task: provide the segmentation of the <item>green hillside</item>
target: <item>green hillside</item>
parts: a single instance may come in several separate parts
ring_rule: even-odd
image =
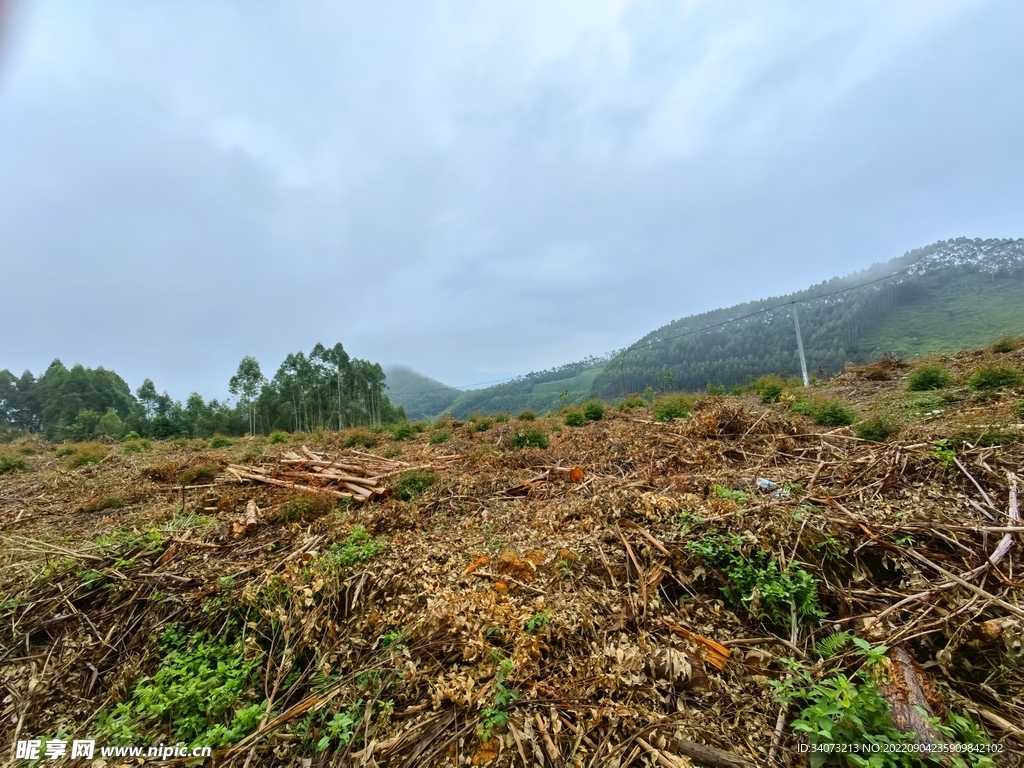
[[[446,411],[457,418],[464,418],[474,412],[486,413],[507,412],[513,415],[526,408],[541,413],[566,403],[578,403],[587,399],[595,381],[603,369],[606,361],[602,359],[590,358],[544,371],[531,373],[508,382],[483,389],[462,392]]]
[[[847,362],[864,362],[888,351],[908,356],[981,346],[1004,334],[1024,332],[1024,240],[958,240],[942,241],[847,277],[837,278],[796,293],[743,304],[677,320],[648,335],[611,359],[594,382],[591,395],[612,398],[648,388],[700,390],[710,383],[731,386],[768,373],[800,374],[792,305],[798,308],[809,373],[836,373]]]
[[[967,273],[955,280],[937,279],[921,286],[921,296],[905,306],[897,306],[855,345],[856,357],[860,361],[876,358],[886,351],[907,358],[985,346],[996,337],[1007,333],[1017,335],[1024,333],[1024,279],[1005,277],[997,280],[993,276]]]
[[[447,409],[462,392],[422,374],[407,366],[396,365],[386,369],[386,394],[393,405],[403,407],[408,418],[412,420],[431,418]]]

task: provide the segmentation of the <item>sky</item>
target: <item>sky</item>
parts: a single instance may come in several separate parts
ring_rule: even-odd
[[[341,342],[351,355],[387,364],[403,363],[453,386],[492,381],[619,349],[675,318],[797,290],[945,238],[1024,236],[1024,45],[1024,3],[938,0],[821,2],[556,0],[514,2],[263,2],[256,0],[48,2],[8,0],[0,51],[0,368],[41,373],[53,359],[116,370],[135,389],[147,376],[173,396],[223,397],[242,356],[255,355],[269,378],[288,353]]]

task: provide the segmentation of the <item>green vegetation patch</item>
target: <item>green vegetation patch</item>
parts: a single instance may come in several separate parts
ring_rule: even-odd
[[[945,367],[937,365],[922,365],[915,369],[908,377],[907,388],[912,391],[925,391],[942,389],[951,385],[953,380],[952,375]]]
[[[204,630],[187,635],[178,624],[163,629],[158,644],[161,666],[152,677],[144,676],[136,683],[129,700],[101,713],[98,720],[98,730],[104,739],[116,745],[148,743],[147,735],[157,731],[173,733],[176,741],[220,747],[233,743],[256,729],[265,706],[247,699],[247,693],[254,689],[254,679],[263,663],[263,652],[246,654],[241,637],[231,642],[217,641]]]
[[[532,421],[536,419],[536,415],[534,411],[527,409],[525,409],[518,414],[517,419],[520,421]]]
[[[599,400],[588,400],[583,406],[583,413],[586,419],[590,421],[597,421],[603,418],[605,411],[605,405]]]
[[[288,442],[288,435],[286,432],[279,430],[275,430],[270,434],[269,439],[270,444],[282,444]]]
[[[776,375],[761,376],[753,385],[753,390],[758,396],[761,402],[765,404],[779,402],[784,391],[785,387],[785,382],[780,376]]]
[[[851,409],[839,401],[821,398],[799,398],[790,409],[795,413],[807,416],[820,426],[844,426],[852,424],[855,419],[855,414]]]
[[[677,418],[684,418],[689,416],[692,411],[693,401],[691,397],[681,394],[662,396],[654,403],[653,413],[655,421],[662,422]]]
[[[533,427],[519,427],[513,433],[509,440],[510,447],[517,449],[531,447],[545,449],[549,447],[549,440],[547,435],[543,430]]]
[[[857,423],[854,429],[855,435],[861,439],[879,442],[884,442],[892,436],[898,431],[898,424],[888,417],[876,415],[863,420]]]
[[[227,437],[220,435],[216,435],[209,441],[209,447],[212,449],[217,449],[232,446],[235,442]]]
[[[393,440],[398,441],[406,440],[416,435],[417,433],[413,425],[407,422],[400,422],[393,427],[391,431],[391,436]]]
[[[563,421],[566,426],[579,427],[586,425],[587,418],[581,409],[577,408],[567,408],[563,415]]]
[[[1013,387],[1018,385],[1024,380],[1024,376],[1019,369],[1007,366],[984,366],[976,370],[968,380],[968,385],[974,390],[989,390],[1007,387]]]
[[[146,439],[140,438],[126,441],[121,444],[121,451],[125,454],[136,454],[152,452],[153,448],[152,443]]]
[[[87,466],[97,465],[105,459],[108,453],[107,447],[99,443],[82,443],[69,446],[64,446],[58,450],[58,456],[68,456],[66,467],[72,469]]]
[[[428,443],[431,445],[436,445],[444,443],[451,439],[452,435],[449,430],[440,429],[433,432],[428,439]]]
[[[297,492],[288,499],[284,503],[273,515],[273,519],[277,522],[285,523],[298,522],[307,522],[320,517],[334,510],[336,506],[336,498],[323,493]]]
[[[494,423],[491,419],[485,418],[479,418],[472,423],[472,432],[484,432],[493,429]]]
[[[633,393],[621,400],[616,407],[621,411],[638,408],[643,408],[648,405],[647,401],[639,394]]]
[[[359,447],[370,448],[374,447],[377,441],[376,436],[369,431],[360,429],[348,432],[344,440],[344,447],[349,448]]]
[[[26,465],[25,459],[19,453],[8,451],[0,452],[0,475],[11,473],[25,469]]]
[[[414,470],[401,474],[392,485],[392,490],[396,498],[405,501],[411,501],[418,497],[428,488],[437,483],[439,478],[434,472],[427,470]]]
[[[897,745],[911,745],[917,740],[915,734],[899,731],[892,719],[890,706],[879,690],[880,682],[886,679],[886,646],[873,647],[862,639],[842,633],[830,637],[836,649],[850,641],[854,644],[861,663],[853,676],[835,668],[823,674],[816,669],[790,659],[783,660],[790,673],[782,681],[770,681],[781,704],[800,707],[799,715],[791,724],[792,729],[802,734],[812,748],[811,765],[876,766],[887,768],[910,768],[927,764],[912,748],[902,752]],[[975,750],[963,749],[942,763],[950,766],[988,768],[995,765],[984,746],[990,744],[981,728],[965,714],[950,712],[944,722],[934,719],[930,724],[951,743],[976,746]],[[859,752],[848,752],[832,748],[853,744],[861,745]]]
[[[687,543],[686,550],[720,573],[722,594],[733,607],[778,627],[788,626],[790,622],[790,604],[794,604],[798,617],[808,621],[817,620],[825,615],[820,607],[818,597],[818,581],[811,573],[798,566],[780,567],[769,552],[755,548],[744,547],[744,539],[738,535],[713,534]]]
[[[387,537],[374,538],[364,526],[356,525],[344,541],[333,545],[320,555],[312,560],[309,565],[310,571],[321,574],[337,571],[371,559],[385,550],[387,546]]]

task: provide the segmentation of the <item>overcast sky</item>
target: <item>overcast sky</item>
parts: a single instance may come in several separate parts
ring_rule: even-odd
[[[148,376],[178,399],[195,390],[221,398],[242,356],[254,354],[271,377],[286,353],[341,341],[352,355],[386,363],[404,363],[452,385],[470,384],[537,370],[619,348],[672,319],[752,299],[783,294],[947,238],[1024,236],[1024,2],[628,2],[622,1],[412,2],[20,2],[8,10],[0,57],[0,368],[41,373],[53,358],[115,369],[135,388]]]

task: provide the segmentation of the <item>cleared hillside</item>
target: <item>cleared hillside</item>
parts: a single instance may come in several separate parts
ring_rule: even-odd
[[[1024,463],[1024,338],[1011,345],[929,361],[945,369],[937,390],[909,391],[920,371],[888,360],[805,390],[785,388],[764,404],[755,395],[659,400],[571,428],[555,417],[492,424],[444,420],[421,433],[401,428],[290,436],[284,443],[256,437],[212,448],[204,441],[49,444],[32,435],[0,447],[0,727],[0,741],[96,739],[97,745],[179,743],[216,749],[208,766],[358,766],[704,766],[807,765],[808,745],[932,745],[927,752],[890,752],[892,766],[947,765],[951,749],[968,766],[1018,765],[1024,742],[1023,593],[1019,472]],[[876,441],[857,437],[874,416],[888,418],[895,432]],[[803,414],[839,414],[851,409],[854,426],[820,426]],[[361,504],[350,500],[357,487],[382,487]],[[690,415],[663,421],[668,403]],[[854,765],[836,750],[834,764]]]

